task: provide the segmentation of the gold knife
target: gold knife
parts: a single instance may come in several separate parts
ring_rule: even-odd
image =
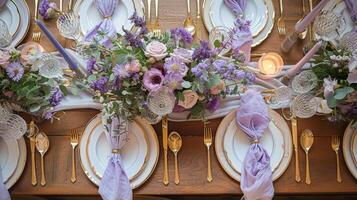
[[[168,146],[168,121],[166,116],[162,118],[162,131],[163,141],[164,159],[164,166],[163,183],[164,185],[168,185],[169,184],[168,175],[168,164],[167,160]]]
[[[37,185],[36,169],[35,156],[35,151],[36,153],[35,146],[35,139],[36,135],[39,131],[39,129],[35,123],[33,122],[35,121],[31,121],[29,125],[29,138],[30,142],[31,160],[31,170],[32,174],[31,178],[31,182],[33,186]]]
[[[299,165],[298,147],[298,143],[297,128],[297,120],[295,115],[293,113],[292,119],[291,117],[292,133],[293,143],[295,155],[295,178],[296,182],[300,182],[301,181]]]

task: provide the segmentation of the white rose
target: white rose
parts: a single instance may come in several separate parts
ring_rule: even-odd
[[[146,47],[145,52],[145,56],[148,57],[153,57],[157,61],[161,60],[166,57],[168,53],[167,54],[167,49],[166,45],[160,42],[156,41],[151,41]]]

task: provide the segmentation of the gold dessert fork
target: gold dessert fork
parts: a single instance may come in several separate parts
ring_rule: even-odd
[[[285,21],[284,16],[283,4],[283,0],[279,0],[280,12],[280,16],[277,21],[278,34],[281,35],[286,35]]]
[[[35,22],[32,36],[33,41],[35,42],[39,42],[41,38],[41,31],[37,24]],[[38,18],[38,14],[39,0],[35,0],[35,17],[34,17],[36,21]]]
[[[212,179],[211,164],[210,151],[210,147],[212,144],[212,132],[211,128],[207,126],[207,123],[205,123],[204,126],[204,143],[207,148],[208,169],[207,176],[207,180],[208,182],[212,182],[213,178]]]
[[[78,129],[73,129],[71,130],[70,143],[72,147],[72,167],[71,182],[74,183],[75,183],[77,179],[76,178],[75,158],[75,150],[78,144],[79,144],[79,140],[82,133],[82,128],[76,128]]]
[[[336,178],[337,182],[341,183],[342,181],[340,170],[339,152],[340,140],[340,139],[337,135],[333,135],[332,138],[331,143],[331,147],[332,149],[336,154],[337,173],[337,177]]]

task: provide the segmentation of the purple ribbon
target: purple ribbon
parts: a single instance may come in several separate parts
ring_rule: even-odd
[[[354,23],[357,23],[357,1],[355,0],[345,0],[345,3],[350,13],[352,19]]]
[[[98,41],[101,44],[108,48],[112,47],[112,41],[116,36],[116,31],[111,18],[119,4],[119,0],[95,0],[96,7],[101,15],[104,17],[104,20],[102,21],[92,29],[85,35],[85,41],[90,42],[94,40]]]
[[[10,195],[8,191],[3,183],[2,173],[1,171],[1,167],[0,170],[0,200],[10,200]]]
[[[241,178],[241,189],[243,192],[246,200],[265,200],[272,199],[274,195],[274,189],[272,181],[272,171],[270,165],[270,158],[266,151],[259,142],[264,132],[268,127],[270,121],[268,109],[261,95],[257,92],[253,90],[248,90],[241,98],[241,104],[236,114],[236,121],[238,125],[249,138],[251,139],[252,143],[249,148],[244,160]]]
[[[228,8],[230,8],[233,13],[238,17],[242,17],[244,15],[244,11],[246,7],[247,3],[247,0],[224,0],[224,2]]]
[[[110,158],[99,187],[99,193],[104,200],[132,200],[132,191],[129,180],[124,170],[122,160],[120,154],[117,152],[113,152]],[[111,123],[109,127],[109,134],[106,135],[111,143],[113,151],[116,150],[120,150],[125,144],[127,140],[128,128],[128,121],[116,118],[113,118]]]

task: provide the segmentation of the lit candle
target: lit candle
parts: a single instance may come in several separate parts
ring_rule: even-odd
[[[257,75],[264,79],[267,79],[275,77],[280,74],[284,65],[282,57],[279,54],[275,53],[266,53],[259,59],[258,63],[258,67],[260,74]]]

